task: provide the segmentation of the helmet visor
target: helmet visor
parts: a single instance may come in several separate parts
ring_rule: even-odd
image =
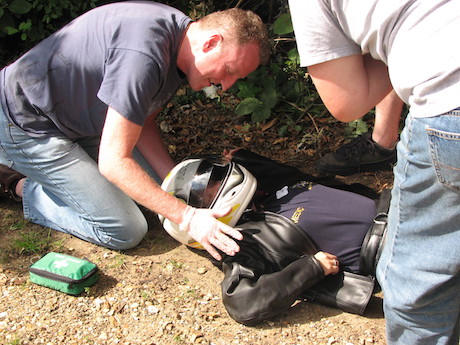
[[[220,189],[221,184],[225,179],[230,168],[230,165],[223,166],[215,165],[207,161],[203,161],[198,168],[192,182],[188,204],[194,207],[203,208],[210,208]]]

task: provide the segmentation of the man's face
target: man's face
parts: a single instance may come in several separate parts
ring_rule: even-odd
[[[216,85],[221,85],[223,91],[227,90],[239,79],[244,78],[258,67],[259,63],[259,48],[257,44],[253,43],[249,43],[242,46],[233,45],[229,46],[224,46],[220,43],[209,47],[209,49],[205,49],[195,56],[194,68],[190,70],[187,76],[190,86],[193,90],[198,91],[213,84]]]

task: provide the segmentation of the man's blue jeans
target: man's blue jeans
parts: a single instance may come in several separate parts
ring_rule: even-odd
[[[387,344],[413,345],[418,344],[443,344],[458,345],[459,337],[460,291],[460,111],[456,110],[440,116],[425,118],[414,118],[408,115],[398,148],[398,161],[395,170],[395,179],[389,216],[389,224],[387,241],[378,266],[377,274],[384,293],[384,308],[387,327]]]
[[[9,166],[28,177],[25,182],[23,199],[24,217],[32,222],[70,234],[93,243],[114,249],[127,249],[138,245],[147,232],[147,222],[140,209],[132,199],[101,175],[96,162],[100,137],[91,137],[79,140],[71,140],[65,137],[33,138],[9,122],[0,106],[0,164]],[[150,172],[157,181],[160,179],[150,169]],[[142,158],[138,153],[138,159]]]

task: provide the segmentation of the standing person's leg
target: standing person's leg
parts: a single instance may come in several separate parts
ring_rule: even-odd
[[[380,146],[386,149],[390,150],[394,150],[399,138],[399,129],[400,119],[404,104],[393,90],[392,92],[378,104],[375,109],[375,120],[372,135],[372,140]]]
[[[391,170],[396,160],[396,154],[395,145],[398,139],[399,133],[399,124],[402,111],[404,104],[393,90],[392,92],[375,107],[375,119],[374,128],[372,134],[368,132],[359,136],[343,145],[336,151],[327,154],[318,161],[317,170],[320,175],[348,175],[366,171],[387,170]]]
[[[27,176],[23,189],[23,205],[25,218],[35,223],[68,233],[93,243],[116,249],[127,249],[136,246],[146,234],[147,222],[137,205],[125,194],[101,175],[96,163],[79,143],[62,137],[32,138],[8,121],[0,108],[0,132],[2,152],[2,163]],[[95,143],[86,143],[90,152],[90,146],[95,147]]]
[[[395,179],[389,215],[389,223],[386,244],[379,262],[377,275],[384,293],[384,304],[388,344],[441,344],[458,345],[459,338],[460,294],[460,127],[460,110],[440,116],[425,119],[413,118],[409,115],[398,146],[398,161],[395,171]]]

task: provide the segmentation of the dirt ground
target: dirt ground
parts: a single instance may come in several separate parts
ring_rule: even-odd
[[[213,266],[204,252],[193,251],[177,243],[162,230],[155,214],[145,211],[150,227],[147,236],[137,248],[122,253],[87,243],[73,237],[23,221],[21,205],[0,197],[0,344],[102,344],[133,344],[207,344],[212,345],[248,344],[267,345],[319,344],[341,344],[354,345],[385,344],[382,293],[374,295],[363,317],[300,300],[288,311],[255,327],[248,327],[238,324],[229,317],[221,303],[220,290],[221,272]],[[163,118],[161,124],[165,139],[175,160],[179,161],[189,154],[221,152],[223,148],[244,147],[278,160],[292,164],[311,174],[314,170],[314,162],[320,154],[336,148],[343,139],[340,125],[332,121],[322,123],[324,130],[319,138],[319,133],[294,133],[287,137],[279,137],[271,128],[259,127],[248,129],[242,125],[242,119],[236,119],[221,111],[212,111],[205,105],[184,109]],[[28,276],[28,267],[47,251],[58,251],[93,261],[100,269],[101,277],[98,283],[77,297],[71,296],[30,283]],[[379,190],[391,184],[391,172],[357,174],[347,178],[346,182],[361,182]],[[17,241],[25,235],[36,234],[38,239],[47,239],[51,244],[36,253],[19,250]],[[315,135],[320,139],[316,144],[299,144],[299,136],[303,138]]]

